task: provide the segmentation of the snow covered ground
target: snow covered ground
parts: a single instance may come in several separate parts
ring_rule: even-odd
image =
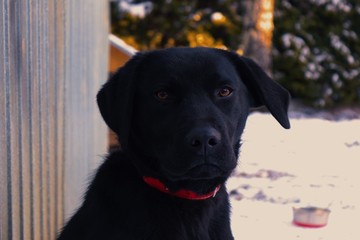
[[[293,239],[316,240],[360,240],[360,118],[351,120],[331,121],[315,118],[291,118],[292,129],[288,130],[283,129],[270,114],[254,113],[249,118],[243,137],[239,166],[227,183],[228,190],[231,194],[232,210],[232,228],[235,239],[260,240],[265,239],[288,240]],[[310,206],[329,208],[331,211],[328,225],[322,228],[313,229],[294,226],[292,222],[292,207],[305,207]]]

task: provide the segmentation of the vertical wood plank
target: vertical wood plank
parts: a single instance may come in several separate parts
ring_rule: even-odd
[[[58,147],[55,145],[56,139],[56,126],[55,119],[56,113],[55,109],[56,104],[55,73],[55,47],[56,31],[53,27],[57,21],[54,20],[56,15],[55,8],[54,0],[49,0],[46,4],[44,13],[46,14],[45,18],[49,20],[44,27],[45,35],[48,36],[45,47],[46,49],[46,57],[45,61],[49,64],[46,71],[46,76],[48,80],[48,99],[46,108],[47,112],[46,111],[48,125],[46,130],[48,133],[47,137],[50,141],[48,147],[48,155],[47,159],[48,169],[46,176],[48,180],[47,188],[48,194],[45,200],[49,203],[48,209],[49,217],[47,221],[48,225],[47,227],[48,231],[48,239],[54,239],[57,228],[55,223],[56,221],[56,207],[55,203],[56,189],[56,153],[55,149]]]
[[[29,0],[29,22],[27,31],[29,31],[29,47],[30,57],[29,61],[30,69],[30,80],[31,78],[30,87],[30,116],[31,122],[30,126],[31,150],[31,167],[30,171],[31,175],[31,203],[32,239],[41,239],[42,226],[41,201],[41,191],[42,187],[40,178],[41,174],[41,153],[42,146],[40,142],[40,126],[41,124],[39,103],[40,99],[38,88],[40,87],[39,76],[39,54],[38,31],[39,27],[37,18],[38,14],[38,0]]]
[[[65,51],[66,47],[65,42],[65,12],[66,10],[65,5],[66,1],[55,1],[55,22],[53,27],[55,36],[54,38],[55,42],[54,44],[55,52],[55,76],[54,80],[56,97],[55,97],[57,108],[56,106],[54,119],[56,124],[55,131],[56,138],[54,143],[55,149],[55,166],[56,170],[55,180],[56,188],[55,195],[56,215],[55,219],[56,229],[60,229],[64,220],[64,171],[65,145],[65,105],[64,101],[58,101],[65,98],[65,73],[63,70],[65,67]]]
[[[23,222],[21,217],[22,203],[20,174],[21,150],[20,152],[21,146],[19,140],[21,136],[21,129],[17,127],[21,124],[21,121],[19,109],[19,100],[20,84],[9,84],[9,113],[8,111],[9,117],[10,141],[10,162],[7,164],[10,169],[10,188],[11,200],[20,203],[11,206],[11,219],[12,223],[11,236],[12,239],[21,239],[23,231]],[[18,45],[18,38],[16,37],[19,27],[17,19],[17,13],[18,3],[14,1],[9,1],[8,21],[9,20],[7,39],[8,41],[8,64],[9,79],[14,79],[16,82],[19,78],[17,69],[19,68],[19,54],[17,50]]]
[[[9,75],[8,66],[8,42],[7,38],[9,21],[8,18],[8,1],[4,0],[0,2],[0,27],[2,36],[0,39],[0,57],[1,61],[0,68],[0,72],[1,76],[0,81],[1,85],[0,90],[0,155],[0,192],[0,239],[7,239],[11,238],[11,231],[12,227],[11,222],[11,211],[9,212],[8,208],[11,196],[9,186],[9,168],[8,163],[10,159],[9,131],[8,108],[9,103],[8,88],[9,83],[8,82]]]
[[[31,214],[31,191],[31,176],[30,172],[31,162],[31,156],[30,119],[30,96],[29,92],[31,80],[29,76],[30,70],[30,63],[28,30],[27,25],[29,17],[28,7],[28,3],[20,0],[17,12],[18,26],[18,33],[19,42],[18,46],[19,52],[19,63],[17,84],[20,86],[19,97],[19,115],[21,114],[19,129],[21,129],[21,137],[20,141],[21,149],[19,149],[21,156],[20,166],[21,188],[21,202],[22,210],[21,208],[22,225],[23,227],[21,239],[31,239],[31,231],[32,227]]]

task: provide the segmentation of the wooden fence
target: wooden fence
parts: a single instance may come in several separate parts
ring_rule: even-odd
[[[55,239],[57,232],[67,218],[79,204],[86,185],[86,180],[102,158],[107,146],[107,130],[98,112],[95,100],[96,93],[107,77],[108,59],[108,1],[104,0],[0,0],[0,240],[22,240]]]

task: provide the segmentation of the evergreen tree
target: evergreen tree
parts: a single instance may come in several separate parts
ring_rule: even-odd
[[[326,0],[305,0],[301,1],[291,0],[276,0],[274,24],[275,24],[273,43],[274,47],[273,54],[273,70],[275,79],[279,80],[283,85],[291,91],[294,97],[300,98],[317,107],[330,107],[342,104],[346,105],[360,103],[360,2],[356,0],[344,0],[340,1]]]
[[[130,13],[118,8],[118,3],[112,3],[112,32],[122,38],[128,43],[141,50],[177,46],[204,46],[226,48],[237,50],[241,41],[240,35],[242,27],[240,15],[240,5],[238,1],[230,0],[209,0],[205,1],[183,0],[158,0],[152,1],[152,10],[142,18],[135,16]],[[142,1],[129,1],[134,4]]]
[[[273,77],[290,90],[293,96],[317,107],[330,107],[339,105],[360,104],[360,2],[356,0],[305,0],[301,1],[291,0],[275,0],[274,29],[272,47],[273,45]],[[133,4],[141,2],[152,2],[152,10],[143,17],[135,16],[128,12],[118,8],[118,3],[112,3],[112,32],[120,37],[128,43],[140,50],[177,46],[203,46],[224,48],[243,51],[239,46],[245,47],[245,54],[250,50],[246,43],[248,27],[242,24],[249,25],[243,20],[252,15],[251,11],[246,12],[246,3],[253,1],[219,0],[196,1],[186,0],[161,0],[155,1],[127,0]]]

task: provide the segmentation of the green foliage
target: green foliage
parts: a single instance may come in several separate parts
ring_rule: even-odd
[[[273,72],[274,78],[291,91],[293,96],[311,105],[319,107],[331,107],[341,105],[360,104],[360,0],[301,0],[275,0],[275,5],[273,43]],[[230,0],[209,0],[205,1],[197,0],[159,0],[152,2],[152,10],[142,18],[133,15],[116,7],[117,3],[112,3],[112,32],[120,37],[129,44],[141,50],[177,46],[204,46],[226,48],[237,51],[242,39],[242,16],[244,15],[242,1]],[[214,19],[214,13],[222,13],[223,18]],[[145,0],[133,0],[132,3],[145,2]]]
[[[159,0],[157,1],[151,1],[153,5],[152,10],[143,18],[134,16],[127,12],[123,11],[118,11],[114,2],[112,8],[112,32],[122,38],[128,43],[141,50],[177,46],[206,46],[224,48],[237,49],[241,41],[240,34],[242,25],[239,13],[240,9],[239,2],[232,0],[211,0],[207,1],[181,0]],[[211,18],[215,12],[220,12],[224,18],[215,20]]]
[[[273,66],[274,78],[291,91],[293,96],[301,99],[314,106],[321,107],[330,107],[341,105],[360,104],[360,2],[356,0],[333,1],[329,0],[305,0],[301,1],[289,0],[276,0],[274,22],[275,28],[273,38]]]

